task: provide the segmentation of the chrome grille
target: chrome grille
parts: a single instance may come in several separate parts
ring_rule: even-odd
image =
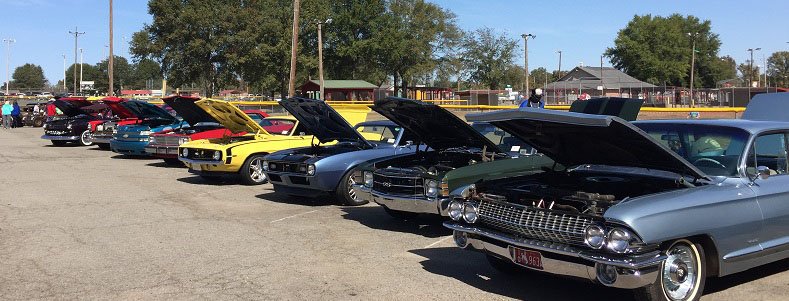
[[[156,140],[156,144],[161,145],[171,145],[178,146],[180,138],[182,138],[181,136],[163,135],[158,135],[160,136],[155,136]]]
[[[576,245],[584,245],[584,236],[585,228],[594,222],[591,218],[575,214],[560,213],[549,210],[522,206],[516,204],[484,200],[480,202],[479,210],[480,222],[499,230],[512,233],[531,238]]]
[[[410,196],[423,196],[425,193],[422,177],[402,176],[384,175],[377,173],[373,173],[373,191],[384,194]]]

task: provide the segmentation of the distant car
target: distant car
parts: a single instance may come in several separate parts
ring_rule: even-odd
[[[92,142],[88,140],[89,128],[89,122],[102,119],[99,114],[107,109],[107,106],[103,104],[94,104],[88,101],[84,98],[60,98],[54,101],[54,105],[64,113],[54,117],[45,122],[44,126],[45,134],[40,138],[48,140],[55,146],[62,146],[69,142],[75,142],[85,146],[91,145]]]
[[[729,275],[789,258],[789,124],[786,111],[789,107],[789,93],[758,94],[751,101],[741,119],[719,120],[657,120],[629,122],[617,117],[542,110],[511,110],[468,115],[470,121],[488,122],[512,133],[556,162],[553,166],[533,174],[480,181],[457,189],[447,211],[452,221],[443,224],[453,232],[454,241],[459,247],[484,252],[493,267],[510,274],[530,270],[591,280],[606,286],[634,290],[638,300],[697,300],[703,295],[706,277]]]
[[[141,122],[145,117],[150,115],[139,109],[139,106],[127,106],[123,104],[129,99],[110,97],[101,99],[101,102],[107,105],[111,110],[107,113],[113,116],[105,116],[108,120],[91,121],[89,130],[88,139],[91,143],[95,144],[100,148],[106,150],[110,150],[110,143],[114,134],[119,126],[132,125]]]
[[[161,107],[141,101],[135,100],[129,100],[121,104],[132,111],[139,112],[137,115],[141,120],[135,124],[118,126],[113,135],[113,139],[110,142],[110,147],[113,152],[127,155],[146,156],[149,155],[145,150],[150,141],[150,135],[154,133],[176,129],[184,126],[188,126],[186,122],[180,120]]]
[[[323,101],[303,98],[290,98],[279,103],[289,112],[310,132],[321,142],[338,141],[337,145],[318,145],[284,150],[272,153],[264,158],[263,169],[276,193],[308,197],[327,196],[336,198],[340,203],[348,205],[360,205],[368,202],[368,200],[358,199],[352,188],[355,183],[352,171],[357,165],[366,161],[406,153],[414,153],[416,146],[407,145],[408,136],[404,134],[403,128],[390,121],[368,121],[362,122],[353,127],[338,113]]]
[[[46,120],[46,116],[45,111],[47,103],[29,103],[24,106],[21,110],[21,117],[23,125],[27,126],[38,127],[42,127]],[[39,112],[34,112],[35,105],[39,105]]]
[[[181,163],[178,159],[178,147],[182,144],[193,140],[208,139],[227,137],[242,136],[247,134],[246,132],[234,133],[224,127],[213,117],[194,103],[201,98],[191,97],[175,96],[162,99],[163,101],[188,123],[188,127],[180,127],[180,128],[151,134],[151,138],[149,143],[145,150],[150,156],[160,158],[170,164]],[[259,123],[263,123],[268,114],[260,110],[243,110],[250,118]]]

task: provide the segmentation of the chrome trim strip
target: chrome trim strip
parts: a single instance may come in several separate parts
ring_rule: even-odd
[[[218,161],[200,160],[184,158],[179,156],[178,158],[180,161],[192,164],[199,164],[218,165],[223,165],[225,161],[220,160]]]
[[[55,136],[47,135],[43,135],[42,134],[41,139],[52,140],[58,140],[71,141],[75,141],[80,140],[80,136]]]

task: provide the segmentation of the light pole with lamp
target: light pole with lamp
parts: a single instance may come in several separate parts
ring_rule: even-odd
[[[10,62],[11,44],[16,42],[16,40],[12,38],[6,38],[8,39],[3,39],[3,42],[6,43],[7,47],[6,69],[6,84],[5,95],[7,96],[9,95],[10,77]]]
[[[749,71],[748,69],[749,75],[749,81],[747,85],[748,87],[748,101],[752,97],[751,93],[751,89],[753,81],[753,52],[761,50],[760,46],[759,48],[750,48],[746,51],[750,52]]]
[[[62,54],[63,60],[63,86],[64,92],[68,93],[66,86],[66,55],[64,54]]]
[[[79,92],[82,93],[82,89],[83,73],[83,64],[84,60],[83,52],[83,48],[81,48],[79,49],[80,55],[80,67],[79,86]]]
[[[562,54],[562,50],[557,50],[556,52],[558,53],[559,57],[557,74],[558,78],[557,77],[556,83],[562,76],[561,72]],[[557,101],[558,104],[558,102],[556,92],[556,86],[554,83],[554,101]]]
[[[77,61],[78,39],[79,36],[85,34],[85,32],[79,32],[77,27],[75,27],[75,31],[69,31],[69,34],[74,35],[75,42],[74,45],[74,62],[75,68],[73,74],[74,95],[75,93],[76,95],[78,91],[77,86],[77,73],[76,67]]]
[[[524,60],[525,82],[525,96],[527,99],[530,95],[529,78],[528,55],[528,38],[535,39],[537,35],[529,34],[522,34],[521,36],[524,40]]]
[[[322,30],[322,24],[331,24],[332,20],[330,17],[328,20],[316,22],[318,31],[318,44],[319,64],[319,68],[320,94],[318,99],[323,100],[325,99],[324,91],[324,87],[325,81],[324,82],[323,63],[323,53]]]

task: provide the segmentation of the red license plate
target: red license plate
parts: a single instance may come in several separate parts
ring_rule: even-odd
[[[514,262],[519,265],[527,267],[536,269],[543,270],[542,261],[542,257],[540,253],[536,251],[522,249],[515,247],[510,246],[510,253]]]

